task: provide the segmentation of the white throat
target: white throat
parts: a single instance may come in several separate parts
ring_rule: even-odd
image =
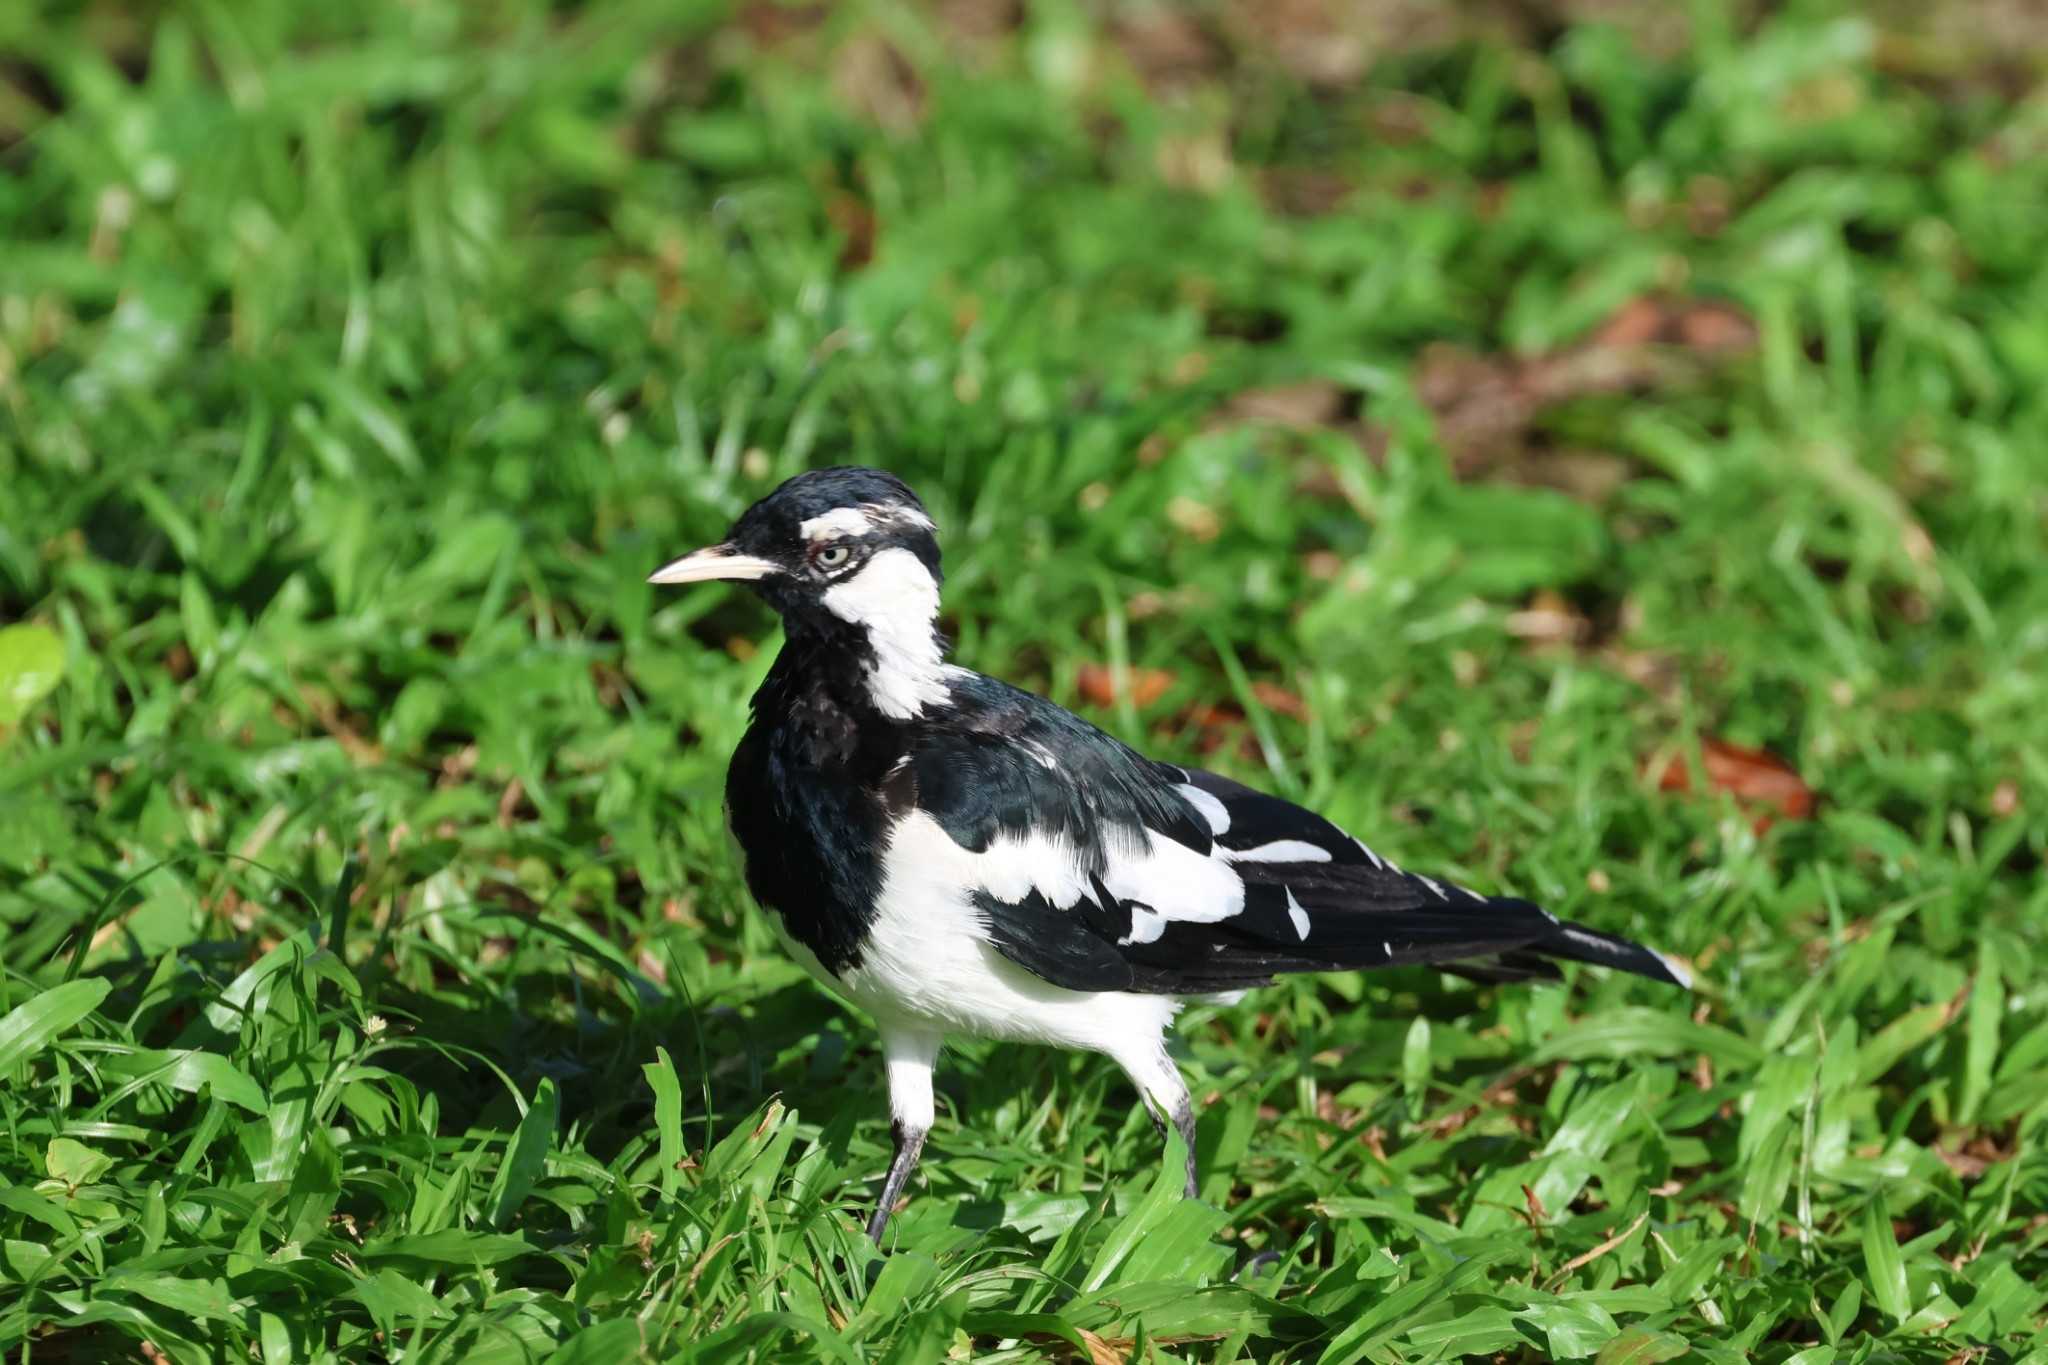
[[[922,561],[908,549],[893,547],[876,552],[857,573],[825,592],[823,606],[842,619],[864,628],[876,658],[866,675],[870,696],[877,710],[893,719],[909,719],[921,714],[925,707],[944,700],[946,670],[935,625],[939,605],[939,585]]]

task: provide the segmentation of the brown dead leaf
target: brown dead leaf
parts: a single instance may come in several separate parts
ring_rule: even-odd
[[[1250,687],[1256,699],[1270,711],[1304,722],[1308,717],[1308,706],[1303,698],[1283,686],[1263,680],[1255,680]]]
[[[1969,1181],[1979,1178],[1991,1163],[1981,1157],[1967,1151],[1938,1145],[1934,1153],[1960,1180]]]
[[[1319,379],[1310,379],[1292,383],[1242,391],[1232,396],[1222,410],[1226,419],[1296,428],[1318,428],[1332,423],[1342,414],[1346,399],[1345,391],[1335,382]]]
[[[1236,37],[1245,48],[1260,52],[1305,83],[1330,90],[1353,85],[1364,72],[1368,54],[1363,36],[1346,23],[1354,7],[1334,5],[1325,0],[1257,0],[1256,4],[1239,3],[1230,13]]]
[[[1592,334],[1593,344],[1609,347],[1640,346],[1656,340],[1664,322],[1664,312],[1655,301],[1647,297],[1638,297],[1628,301]]]
[[[1703,372],[1726,358],[1755,348],[1756,325],[1733,305],[1720,301],[1646,295],[1629,300],[1579,343],[1539,356],[1487,355],[1441,342],[1424,348],[1413,371],[1416,392],[1436,416],[1439,437],[1461,476],[1502,472],[1520,482],[1559,486],[1577,496],[1604,497],[1627,471],[1626,461],[1602,452],[1566,477],[1539,472],[1556,453],[1531,447],[1529,437],[1542,411],[1551,406],[1601,394],[1657,390],[1697,383]]]
[[[2003,779],[1995,786],[1990,799],[1990,807],[1992,814],[2000,818],[2009,817],[2018,811],[2020,805],[2018,784],[2011,779]]]
[[[1095,706],[1104,707],[1115,705],[1120,697],[1127,695],[1135,707],[1146,707],[1156,702],[1174,683],[1176,675],[1165,669],[1118,667],[1092,663],[1082,665],[1077,674],[1077,688],[1084,700]]]
[[[1114,1339],[1106,1338],[1085,1329],[1075,1328],[1088,1349],[1091,1365],[1126,1365],[1128,1360],[1127,1349],[1133,1342],[1129,1339]]]
[[[1022,23],[1025,16],[1022,0],[938,0],[937,13],[941,26],[948,36],[970,45],[993,43],[1015,31]]]
[[[1325,215],[1339,208],[1348,198],[1355,187],[1350,179],[1326,168],[1305,167],[1269,167],[1259,172],[1258,185],[1264,202],[1278,213],[1295,217],[1312,217]]]
[[[1239,753],[1246,757],[1255,757],[1257,753],[1256,741],[1248,732],[1244,712],[1233,703],[1191,705],[1179,714],[1178,720],[1181,728],[1194,731],[1196,748],[1203,753],[1214,753],[1235,742]]]
[[[1713,354],[1747,351],[1757,345],[1758,335],[1755,323],[1731,305],[1715,302],[1700,302],[1688,306],[1677,314],[1675,325],[1677,343],[1691,350]]]
[[[1769,808],[1757,814],[1756,827],[1759,833],[1769,828],[1777,816],[1798,820],[1810,818],[1814,805],[1814,792],[1787,761],[1768,751],[1748,748],[1710,737],[1701,742],[1700,765],[1711,789],[1728,792],[1743,803]],[[1659,791],[1687,793],[1692,789],[1692,768],[1678,755],[1666,760],[1654,779]]]
[[[383,763],[385,756],[381,745],[364,738],[362,732],[364,725],[355,717],[343,710],[333,695],[323,688],[313,685],[300,685],[299,694],[302,701],[327,733],[334,738],[352,761],[361,766],[373,766]]]
[[[1155,152],[1155,169],[1165,183],[1176,188],[1207,195],[1216,194],[1229,185],[1236,171],[1225,130],[1220,127],[1162,137]]]
[[[827,219],[843,238],[837,262],[841,272],[857,271],[870,263],[874,255],[877,230],[877,219],[871,204],[862,197],[848,190],[840,189],[827,194],[823,205]]]
[[[855,113],[888,132],[902,136],[914,130],[921,123],[925,107],[925,86],[917,71],[896,47],[877,33],[858,33],[849,38],[834,55],[830,84],[836,96]]]
[[[1638,466],[1626,457],[1605,451],[1566,449],[1543,452],[1538,456],[1510,465],[1498,472],[1504,480],[1526,487],[1545,488],[1560,492],[1589,505],[1605,504],[1635,473]]]
[[[1221,516],[1208,504],[1183,495],[1177,495],[1170,499],[1166,508],[1167,520],[1179,530],[1196,541],[1205,543],[1217,539],[1223,528]]]
[[[754,0],[742,7],[735,16],[735,24],[762,48],[773,48],[819,28],[830,15],[830,6],[825,4],[795,4],[780,0]]]
[[[1112,38],[1148,90],[1156,94],[1191,85],[1222,71],[1228,55],[1196,15],[1178,7],[1159,5],[1138,10],[1121,19],[1112,29]]]
[[[1545,588],[1537,591],[1524,609],[1509,614],[1504,623],[1506,631],[1517,638],[1543,645],[1570,645],[1590,638],[1593,622],[1554,589]]]
[[[497,823],[501,829],[510,828],[525,795],[522,780],[516,776],[511,778],[502,792],[497,807]]]
[[[1314,550],[1302,555],[1302,571],[1313,580],[1321,582],[1334,581],[1343,570],[1345,560],[1333,550]]]
[[[1598,652],[1600,661],[1615,672],[1658,696],[1668,699],[1675,696],[1681,675],[1678,661],[1673,655],[1660,651],[1637,649],[1617,644],[1611,644]]]

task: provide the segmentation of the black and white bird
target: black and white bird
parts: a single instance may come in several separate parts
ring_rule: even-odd
[[[781,615],[786,636],[729,767],[725,808],[754,898],[771,914],[789,951],[826,987],[870,1014],[881,1032],[896,1150],[867,1230],[879,1242],[934,1121],[933,1066],[949,1034],[1054,1044],[1104,1053],[1126,1072],[1158,1122],[1174,1122],[1188,1144],[1188,1195],[1195,1195],[1193,1110],[1163,1036],[1183,1002],[1267,984],[1277,974],[1428,964],[1487,981],[1557,977],[1556,959],[1612,966],[1685,988],[1687,974],[1655,950],[1559,919],[1526,899],[1486,896],[1399,869],[1319,815],[1207,771],[1152,760],[1046,699],[949,663],[939,630],[941,558],[933,522],[912,490],[890,473],[848,466],[793,477],[741,515],[724,542],[676,559],[649,577],[656,584],[743,580]]]

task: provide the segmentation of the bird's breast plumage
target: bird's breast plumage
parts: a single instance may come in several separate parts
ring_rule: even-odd
[[[858,962],[880,888],[891,801],[888,776],[897,756],[896,738],[885,729],[855,724],[822,687],[756,707],[756,718],[732,756],[726,787],[726,817],[743,856],[746,881],[755,901],[779,916],[788,935],[811,952],[825,970],[838,977]]]

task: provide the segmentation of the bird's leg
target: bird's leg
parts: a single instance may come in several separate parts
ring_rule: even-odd
[[[889,1218],[918,1162],[928,1131],[909,1128],[899,1120],[892,1123],[892,1137],[894,1144],[894,1156],[885,1178],[881,1193],[867,1225],[868,1235],[879,1247]]]
[[[1177,1066],[1161,1051],[1116,1057],[1139,1090],[1157,1130],[1164,1137],[1169,1119],[1182,1137],[1186,1151],[1185,1196],[1191,1199],[1198,1196],[1195,1118],[1189,1093]]]
[[[1192,1199],[1198,1197],[1196,1150],[1196,1125],[1191,1100],[1184,1090],[1172,1113],[1172,1119],[1182,1138],[1186,1149],[1185,1197]]]
[[[882,1038],[890,1095],[894,1154],[877,1203],[867,1225],[867,1233],[877,1245],[919,1159],[935,1114],[932,1086],[932,1070],[941,1042],[940,1035],[915,1030],[884,1028]]]

